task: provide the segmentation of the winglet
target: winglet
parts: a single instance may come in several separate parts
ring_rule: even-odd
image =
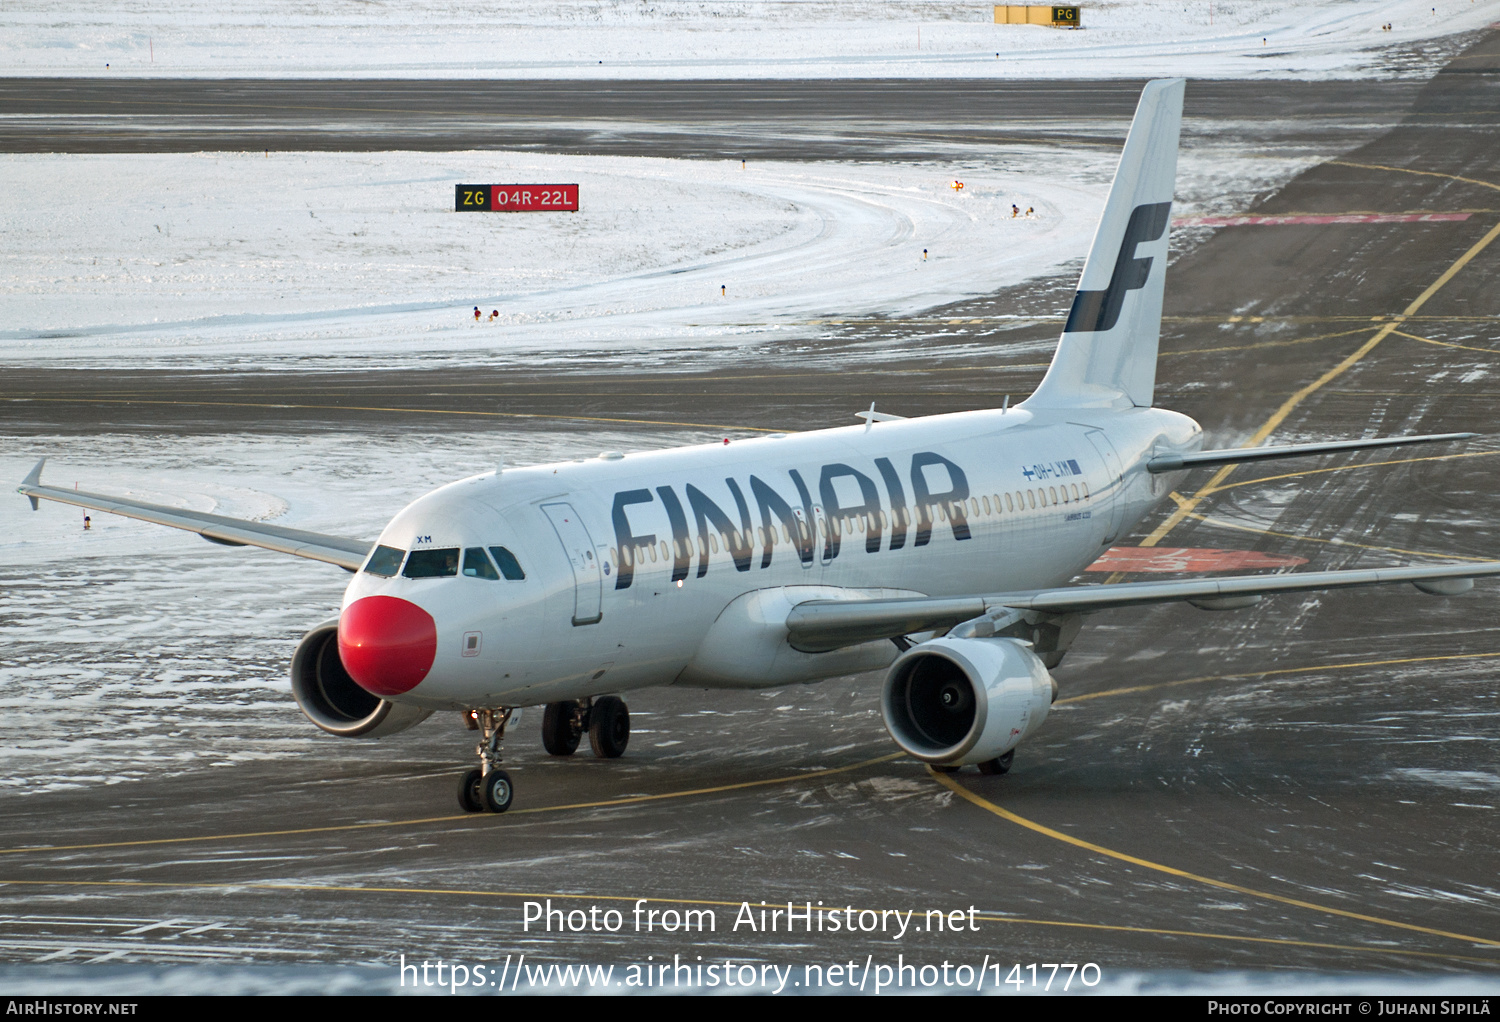
[[[22,481],[22,487],[36,486],[40,484],[41,473],[47,459],[43,456]],[[35,496],[27,494],[33,510],[39,510],[39,499]],[[17,492],[25,492],[23,489]]]

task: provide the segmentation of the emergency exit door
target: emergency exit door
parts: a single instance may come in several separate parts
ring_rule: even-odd
[[[596,623],[601,620],[602,568],[590,536],[574,508],[569,503],[552,503],[541,506],[558,536],[572,568],[575,585],[575,604],[571,623],[576,626]]]

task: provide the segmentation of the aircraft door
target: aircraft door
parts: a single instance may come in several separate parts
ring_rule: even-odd
[[[596,623],[602,619],[602,566],[589,533],[573,507],[567,503],[549,503],[541,506],[558,536],[572,568],[575,584],[575,605],[571,623],[576,626]]]
[[[817,559],[816,546],[820,542],[815,521],[809,521],[802,508],[793,508],[793,514],[799,529],[805,539],[801,541],[794,541],[793,550],[799,557],[803,541],[812,544],[815,552],[813,557],[800,561],[803,570],[811,569]]]
[[[1100,456],[1106,471],[1105,485],[1099,495],[1108,501],[1106,512],[1107,524],[1103,543],[1108,544],[1116,539],[1122,524],[1124,509],[1123,477],[1120,460],[1113,446],[1102,430],[1088,430],[1085,435]]]

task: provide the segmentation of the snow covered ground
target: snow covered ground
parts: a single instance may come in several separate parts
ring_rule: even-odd
[[[764,324],[835,313],[914,310],[1018,281],[1084,253],[1101,205],[1106,159],[1087,151],[1069,160],[1078,172],[1057,177],[993,169],[964,172],[964,189],[955,191],[948,167],[718,162],[515,154],[229,154],[125,156],[13,156],[0,159],[0,178],[10,199],[0,217],[8,242],[0,259],[0,352],[7,358],[85,358],[144,352],[197,358],[294,350],[312,355],[525,347],[544,349],[618,341],[647,345],[695,331],[724,338],[746,323]],[[455,182],[580,182],[581,212],[531,214],[454,213]],[[1038,209],[1031,219],[1012,217],[1011,204]],[[469,310],[477,303],[487,318],[477,327]],[[89,193],[83,206],[65,197]]]
[[[0,75],[86,75],[512,77],[1082,77],[1187,75],[1194,77],[1336,77],[1430,73],[1444,50],[1423,45],[1444,36],[1481,29],[1500,18],[1497,0],[1084,0],[1081,31],[993,24],[992,4],[963,0],[888,0],[860,5],[828,0],[413,0],[395,5],[339,0],[248,0],[230,5],[199,0],[139,3],[134,0],[10,0],[0,35]]]
[[[20,155],[0,157],[0,233],[0,359],[82,363],[185,361],[240,365],[281,356],[386,358],[463,352],[466,358],[542,357],[581,349],[739,343],[753,333],[795,327],[813,317],[914,312],[1055,271],[1085,255],[1117,156],[1111,146],[1061,150],[1037,147],[946,164],[782,164],[499,153]],[[1305,154],[1242,153],[1220,148],[1184,155],[1180,212],[1231,212],[1313,161]],[[579,182],[582,199],[579,213],[505,214],[453,212],[456,182]],[[1012,204],[1036,213],[1015,219]]]

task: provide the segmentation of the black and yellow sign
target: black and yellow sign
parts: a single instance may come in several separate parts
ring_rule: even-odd
[[[994,5],[994,22],[998,24],[1021,25],[1037,25],[1081,29],[1081,7],[1072,5],[1062,6],[1022,5]]]

